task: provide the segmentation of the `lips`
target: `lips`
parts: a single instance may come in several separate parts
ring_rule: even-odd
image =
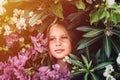
[[[65,50],[63,49],[56,49],[55,52],[57,53],[61,53]]]

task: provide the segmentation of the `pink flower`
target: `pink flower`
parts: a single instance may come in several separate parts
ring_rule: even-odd
[[[18,58],[17,56],[10,58],[12,57],[9,57],[8,62],[10,62],[10,64],[18,68],[18,69],[25,66],[26,62],[28,59],[26,56],[22,55],[18,55]]]
[[[31,37],[31,39],[34,45],[34,48],[36,51],[41,53],[47,50],[47,39],[45,39],[44,40],[43,35],[44,34],[40,33],[35,37]]]
[[[6,36],[6,44],[8,47],[12,47],[13,44],[19,40],[19,38],[17,34],[9,34],[11,35]]]
[[[54,69],[50,70],[48,66],[44,66],[39,68],[39,72],[40,78],[42,80],[71,80],[72,76],[71,76],[69,71],[67,70],[61,69],[59,65],[58,64],[52,65],[52,68]]]

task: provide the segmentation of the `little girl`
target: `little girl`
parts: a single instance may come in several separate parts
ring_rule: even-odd
[[[63,61],[64,57],[70,54],[72,49],[72,47],[71,38],[69,33],[67,29],[67,26],[62,22],[58,22],[53,25],[51,25],[47,31],[48,42],[48,46],[50,57],[52,58],[52,62],[54,62],[54,64],[58,64],[60,67],[60,68],[69,70],[69,68],[68,63],[67,63]]]

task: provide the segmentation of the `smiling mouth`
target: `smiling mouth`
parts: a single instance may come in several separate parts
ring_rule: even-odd
[[[54,51],[57,53],[61,53],[65,50],[63,49],[58,49]]]

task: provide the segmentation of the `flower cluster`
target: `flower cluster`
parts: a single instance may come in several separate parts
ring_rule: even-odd
[[[71,76],[69,71],[64,69],[61,69],[59,65],[57,64],[53,65],[52,64],[52,69],[54,70],[51,70],[47,67],[49,66],[44,66],[39,68],[39,73],[38,73],[40,76],[40,80],[71,80],[72,76]]]
[[[33,65],[32,63],[31,63],[33,59],[35,60],[35,58],[38,58],[37,60],[39,60],[39,58],[38,56],[41,56],[47,54],[47,48],[46,50],[47,43],[47,39],[45,39],[43,38],[43,34],[40,33],[36,36],[38,37],[30,37],[33,38],[38,42],[36,44],[33,40],[33,45],[38,45],[38,44],[42,46],[37,46],[38,49],[39,47],[39,52],[37,49],[36,51],[36,46],[30,46],[27,50],[23,49],[19,52],[18,51],[18,55],[13,57],[10,57],[10,55],[8,61],[4,62],[5,63],[1,62],[0,63],[1,64],[0,69],[1,73],[0,78],[2,80],[8,80],[6,79],[13,80],[17,80],[15,79],[24,80],[36,80],[34,79],[33,79],[35,75],[34,74],[36,71],[37,73],[37,67],[40,67],[42,65],[40,61],[39,61],[39,65],[34,66],[35,62],[37,64],[35,61]],[[31,61],[30,64],[31,65],[27,64],[30,62],[29,61]],[[14,39],[12,40],[17,40],[17,37],[16,39],[12,38]],[[16,37],[15,35],[11,35],[14,37],[14,36]]]
[[[115,72],[113,66],[110,64],[105,67],[106,68],[105,70],[104,73],[103,73],[104,77],[106,77],[106,80],[117,80],[114,78],[114,76],[116,77],[115,75],[116,75],[117,72],[116,71]],[[118,68],[120,68],[119,64],[120,65],[120,54],[118,54],[118,57],[116,58],[116,62],[117,62]],[[114,76],[113,76],[114,75]],[[118,76],[119,76],[119,75]]]
[[[116,80],[111,74],[114,70],[112,65],[107,65],[104,73],[103,74],[106,78],[106,80]]]

